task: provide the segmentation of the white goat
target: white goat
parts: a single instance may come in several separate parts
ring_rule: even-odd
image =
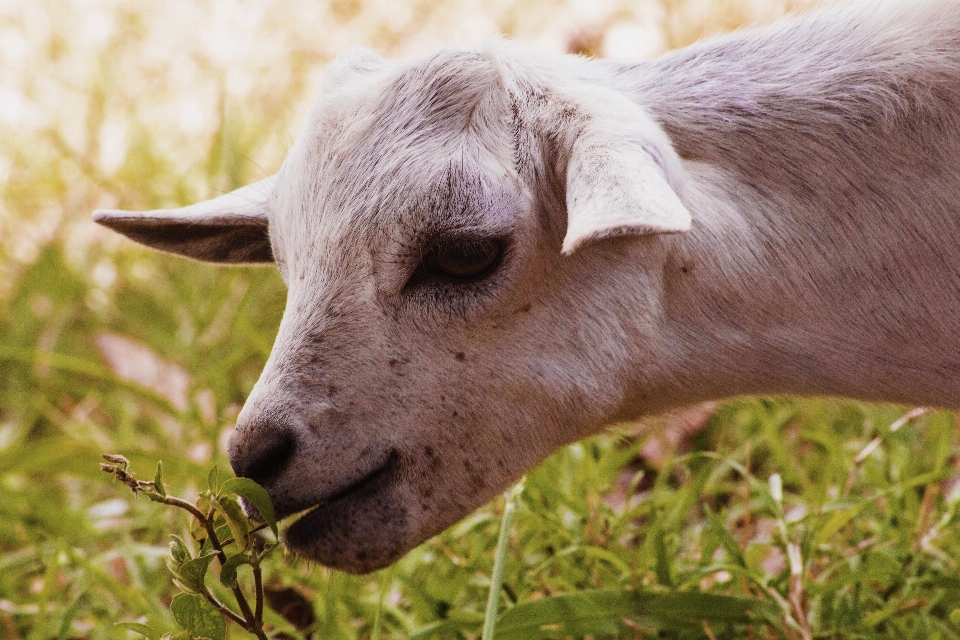
[[[753,393],[836,395],[945,407],[960,407],[960,1],[920,0],[911,5],[867,2],[724,37],[636,65],[541,55],[501,42],[478,51],[445,50],[413,63],[386,63],[365,48],[347,51],[330,66],[316,112],[277,176],[198,206],[141,214],[97,212],[95,220],[148,245],[208,261],[276,261],[289,288],[287,305],[272,354],[238,421],[230,452],[235,471],[264,483],[284,516],[321,504],[290,527],[285,537],[295,552],[354,573],[377,569],[463,517],[559,446],[620,420],[706,399]]]

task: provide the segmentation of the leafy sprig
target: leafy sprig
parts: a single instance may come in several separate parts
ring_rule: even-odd
[[[179,536],[172,536],[167,566],[180,593],[173,598],[170,610],[184,631],[164,635],[147,625],[137,622],[120,622],[118,626],[140,633],[150,640],[184,640],[204,638],[224,640],[227,619],[260,639],[266,640],[263,619],[264,597],[261,562],[279,546],[278,528],[274,510],[267,492],[249,478],[232,478],[220,483],[217,468],[213,468],[208,477],[208,490],[201,491],[195,503],[167,494],[162,475],[162,461],[158,463],[153,481],[138,480],[128,461],[123,455],[103,454],[102,470],[127,486],[138,496],[143,495],[153,501],[182,509],[192,516],[191,536],[194,544],[189,544]],[[230,605],[217,597],[207,584],[207,575],[216,573],[221,584],[232,592],[235,603]],[[238,579],[238,571],[245,566],[251,567],[253,582],[252,606]],[[241,505],[241,499],[256,512],[256,519],[248,516]],[[273,537],[264,535],[268,528]]]

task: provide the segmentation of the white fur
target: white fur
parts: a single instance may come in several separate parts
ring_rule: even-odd
[[[230,457],[238,473],[251,473],[267,486],[282,514],[324,503],[288,529],[288,543],[302,555],[354,572],[375,569],[469,513],[561,444],[586,436],[611,422],[706,399],[753,393],[837,395],[948,407],[960,404],[960,2],[923,0],[914,3],[864,2],[705,43],[636,65],[535,54],[504,42],[477,51],[443,51],[415,62],[388,63],[359,48],[332,64],[318,107],[278,176],[275,191],[256,199],[269,216],[269,243],[289,289],[288,304],[272,354],[238,421]],[[407,283],[435,242],[476,235],[509,238],[510,248],[500,268],[479,286],[412,287]],[[145,243],[171,248],[155,218],[133,233],[124,213],[116,227]],[[175,250],[205,258],[203,243],[180,235]],[[193,219],[187,210],[163,214],[178,230]]]

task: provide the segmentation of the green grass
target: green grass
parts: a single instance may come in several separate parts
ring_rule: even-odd
[[[294,34],[285,69],[238,97],[215,85],[196,88],[221,98],[213,127],[201,135],[175,130],[152,105],[173,101],[177,86],[142,61],[156,16],[145,9],[113,8],[122,27],[113,38],[88,50],[70,24],[85,15],[75,4],[60,3],[47,32],[16,12],[1,15],[3,28],[26,33],[34,58],[21,88],[38,104],[39,124],[0,131],[0,639],[133,638],[136,634],[113,627],[114,621],[139,621],[165,631],[178,631],[170,606],[176,590],[164,563],[172,533],[189,539],[189,521],[182,513],[133,496],[99,471],[101,452],[122,453],[145,476],[163,459],[167,493],[195,498],[213,465],[229,469],[221,442],[267,358],[286,294],[274,268],[216,268],[148,252],[92,229],[86,215],[99,205],[145,208],[185,203],[252,181],[275,168],[288,142],[292,111],[309,97],[308,69],[327,55],[304,49],[311,34]],[[956,413],[930,412],[889,431],[910,408],[837,401],[750,397],[724,403],[691,436],[653,448],[664,430],[678,431],[674,418],[650,420],[643,429],[629,424],[559,451],[529,473],[506,539],[495,637],[750,638],[960,638],[960,427]],[[366,577],[347,576],[278,553],[263,565],[267,624],[293,638],[479,638],[483,631],[504,504],[499,498],[382,572]],[[100,135],[116,120],[125,123],[129,145],[119,164],[108,170],[101,160]],[[132,380],[103,354],[105,339],[119,348],[119,362],[167,363],[148,385]],[[687,2],[664,2],[671,12],[690,18]],[[45,99],[44,82],[59,86],[58,100]],[[212,78],[226,72],[198,57]],[[517,29],[531,19],[511,14]],[[684,23],[684,33],[710,27]]]
[[[737,400],[723,405],[684,447],[645,460],[640,451],[658,433],[656,423],[644,432],[626,426],[559,451],[529,474],[510,533],[500,598],[503,635],[533,623],[543,634],[596,629],[595,636],[646,637],[744,637],[744,626],[696,599],[700,593],[760,598],[768,621],[753,621],[753,637],[960,638],[960,546],[957,417],[945,412],[925,414],[891,433],[888,428],[906,409],[846,402],[773,398]],[[98,468],[100,451],[122,452],[142,471],[163,459],[168,492],[189,495],[204,486],[211,463],[228,468],[218,441],[259,372],[282,309],[283,289],[270,269],[220,269],[152,256],[150,278],[136,275],[146,255],[134,249],[117,255],[117,275],[106,305],[90,305],[94,286],[87,275],[65,261],[66,246],[55,240],[44,247],[36,261],[19,270],[0,312],[0,385],[0,619],[9,638],[125,637],[110,626],[115,620],[143,621],[159,629],[177,630],[167,606],[175,592],[163,561],[171,534],[188,535],[186,518],[129,495],[123,487],[105,480]],[[395,568],[367,577],[350,576],[279,556],[265,568],[265,582],[289,606],[307,607],[313,621],[298,633],[321,638],[369,637],[377,619],[379,637],[478,637],[482,630],[503,503],[498,500],[405,557]],[[168,399],[113,374],[90,339],[104,330],[131,337],[189,372],[188,407],[179,411]],[[582,597],[556,612],[520,609],[537,599],[562,594]],[[625,588],[655,598],[647,603],[609,594]],[[667,614],[677,608],[704,616],[708,624]],[[878,435],[880,444],[857,465],[858,454]],[[542,628],[543,615],[567,616]],[[266,622],[285,626],[270,607]],[[101,515],[118,504],[126,510],[118,515]]]

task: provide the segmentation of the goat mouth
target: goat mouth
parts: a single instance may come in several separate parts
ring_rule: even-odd
[[[324,509],[336,503],[348,500],[353,496],[375,491],[389,482],[390,478],[399,466],[399,455],[395,452],[390,452],[383,463],[356,481],[315,503],[287,514],[288,516],[298,514],[302,518],[315,511]]]
[[[410,537],[410,523],[405,503],[399,456],[392,454],[384,463],[359,480],[314,506],[305,512],[285,530],[283,537],[287,547],[297,555],[324,565],[354,573],[365,573],[382,567],[396,559],[408,548],[404,542]]]

